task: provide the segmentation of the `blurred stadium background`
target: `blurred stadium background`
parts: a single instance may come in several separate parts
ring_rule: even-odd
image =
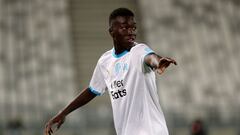
[[[177,67],[172,67],[162,76],[158,76],[157,81],[159,88],[159,98],[166,117],[167,122],[171,135],[190,135],[190,126],[193,120],[198,119],[203,120],[207,128],[209,135],[240,135],[240,14],[240,0],[234,0],[0,0],[0,135],[41,135],[46,121],[53,116],[76,96],[83,88],[87,86],[96,63],[102,53],[112,48],[112,41],[108,33],[108,16],[113,9],[120,7],[127,7],[133,10],[137,16],[139,33],[138,41],[148,43],[158,54],[175,58],[179,64]],[[64,125],[56,134],[61,135],[115,135],[112,118],[112,113],[109,98],[107,92],[105,95],[97,98],[87,105],[69,115]]]

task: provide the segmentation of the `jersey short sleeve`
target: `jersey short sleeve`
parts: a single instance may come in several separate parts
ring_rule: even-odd
[[[145,44],[138,44],[134,47],[133,54],[134,55],[133,57],[135,64],[137,64],[139,68],[140,66],[139,70],[144,73],[146,73],[152,71],[150,67],[146,65],[144,61],[144,57],[150,54],[154,53],[154,52],[150,47]]]
[[[98,62],[93,73],[89,86],[90,91],[95,94],[98,95],[103,95],[106,90],[106,82],[105,84],[103,73],[100,66],[100,63]]]

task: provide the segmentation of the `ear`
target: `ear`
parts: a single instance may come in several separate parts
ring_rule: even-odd
[[[110,35],[113,36],[113,28],[111,26],[108,30]]]

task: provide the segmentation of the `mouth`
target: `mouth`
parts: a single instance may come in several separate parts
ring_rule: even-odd
[[[135,41],[136,37],[134,36],[127,36],[126,39],[128,42],[133,43]]]

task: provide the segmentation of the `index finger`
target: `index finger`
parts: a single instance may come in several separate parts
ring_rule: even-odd
[[[174,59],[167,57],[167,60],[172,63],[176,65],[177,65],[177,63]]]
[[[45,135],[51,135],[52,132],[53,134],[52,128],[51,130],[51,125],[49,124],[47,124],[45,128]]]

